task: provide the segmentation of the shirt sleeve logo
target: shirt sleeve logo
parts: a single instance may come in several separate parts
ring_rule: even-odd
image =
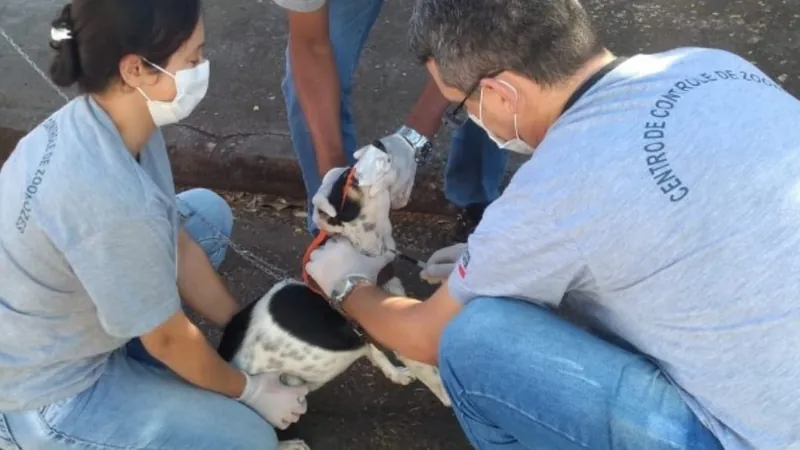
[[[463,279],[465,278],[468,265],[470,260],[470,255],[467,247],[462,254],[457,265],[457,271],[460,278]]]

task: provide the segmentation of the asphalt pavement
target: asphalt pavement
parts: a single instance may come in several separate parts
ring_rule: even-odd
[[[286,40],[285,12],[268,0],[205,1],[209,58],[212,62],[212,80],[208,96],[193,116],[181,125],[166,128],[178,182],[209,187],[262,192],[299,198],[304,195],[288,132],[281,88]],[[800,34],[800,0],[588,0],[584,2],[595,18],[610,49],[619,54],[660,51],[679,46],[708,46],[729,49],[749,58],[796,95],[800,90]],[[406,48],[406,26],[413,0],[387,1],[365,47],[353,89],[353,102],[360,143],[366,143],[395,129],[405,117],[425,81],[426,71],[414,62]],[[47,84],[0,37],[0,160],[20,136],[60,105],[60,100]],[[0,23],[41,68],[47,68],[50,52],[48,45],[50,22],[63,3],[59,0],[4,0],[0,6]],[[438,150],[430,165],[420,171],[410,210],[441,213],[446,205],[441,194],[441,176],[450,132],[443,130],[437,140]],[[508,168],[510,175],[522,159],[515,157]]]

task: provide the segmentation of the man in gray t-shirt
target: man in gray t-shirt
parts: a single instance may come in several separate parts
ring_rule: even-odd
[[[378,341],[411,358],[438,363],[457,414],[471,442],[478,448],[800,449],[800,359],[794,354],[800,342],[800,102],[750,62],[721,49],[681,48],[657,54],[615,58],[599,44],[585,13],[574,1],[511,1],[495,7],[493,2],[434,0],[419,4],[412,21],[412,46],[454,103],[467,97],[464,109],[504,147],[531,154],[464,246],[452,251],[450,274],[438,291],[425,302],[392,298],[354,276],[382,263],[352,253],[344,243],[334,243],[313,254],[307,269],[320,286],[329,288],[336,303]],[[591,334],[550,313],[555,308],[592,330]]]
[[[498,202],[490,207],[447,283],[452,297],[463,304],[486,295],[518,298],[554,307],[563,306],[597,330],[622,339],[653,359],[680,388],[686,402],[729,448],[782,448],[800,438],[800,398],[792,394],[800,389],[800,359],[787,354],[800,342],[800,307],[795,299],[800,286],[795,280],[800,267],[800,128],[800,103],[747,61],[720,50],[679,49],[662,54],[633,56],[592,86],[551,128],[532,159],[521,167]]]

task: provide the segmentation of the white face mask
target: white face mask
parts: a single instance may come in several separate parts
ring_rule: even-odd
[[[139,92],[145,97],[149,111],[156,126],[160,127],[166,125],[177,123],[188,117],[203,99],[208,90],[210,74],[210,62],[206,60],[194,68],[181,70],[174,75],[153,63],[147,62],[157,69],[173,78],[176,86],[176,97],[171,101],[156,101],[149,98],[142,89],[138,88]]]
[[[518,127],[518,115],[514,113],[514,123],[516,138],[506,141],[504,141],[497,136],[492,132],[483,124],[482,119],[483,91],[483,87],[481,87],[480,95],[479,108],[480,119],[471,114],[469,114],[470,119],[486,131],[487,134],[490,139],[497,144],[500,149],[504,149],[518,153],[528,155],[532,154],[534,149],[520,138]],[[498,81],[506,85],[513,90],[518,99],[518,94],[515,88],[511,85],[503,80],[498,79]]]

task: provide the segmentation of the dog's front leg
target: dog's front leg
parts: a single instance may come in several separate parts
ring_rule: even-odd
[[[372,363],[376,367],[390,380],[394,383],[401,385],[407,385],[414,381],[414,377],[410,373],[408,368],[395,366],[381,350],[369,343],[366,356]]]
[[[395,276],[388,280],[382,287],[383,290],[395,296],[404,296],[406,295],[404,287],[400,279]]]
[[[451,407],[451,400],[444,387],[438,368],[435,366],[422,363],[397,355],[398,359],[407,367],[411,375],[421,382],[447,407]]]

